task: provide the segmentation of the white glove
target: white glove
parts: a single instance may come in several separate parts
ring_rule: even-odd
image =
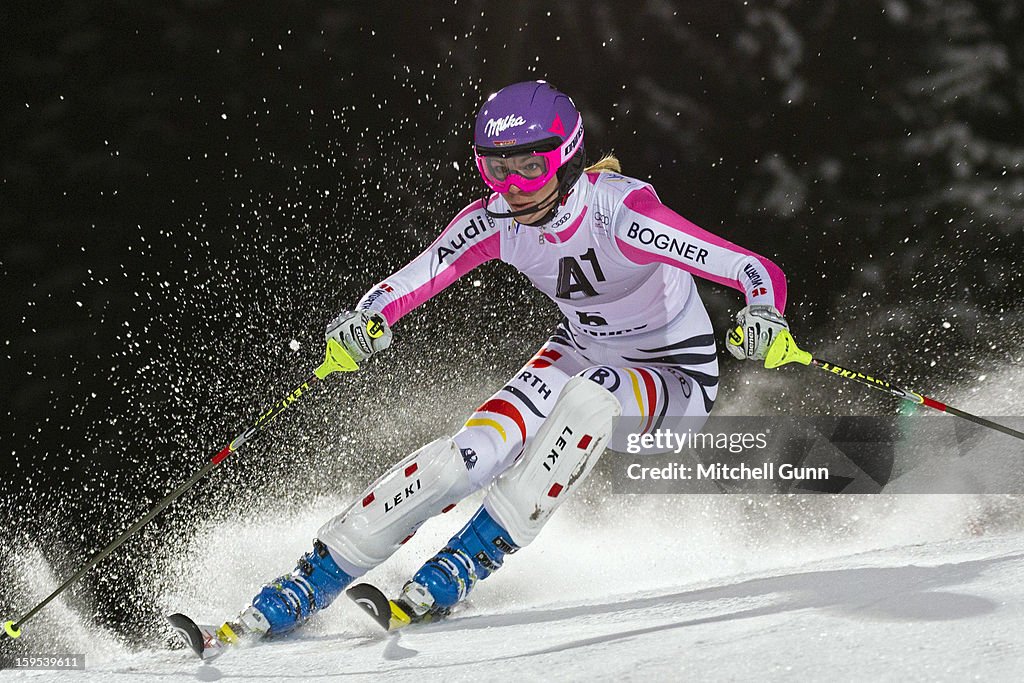
[[[384,316],[377,312],[344,311],[327,326],[326,339],[336,339],[354,361],[358,363],[387,348],[392,341],[392,333]]]
[[[755,304],[743,308],[736,315],[737,327],[726,333],[726,347],[733,356],[741,360],[764,360],[770,346],[780,332],[789,329],[788,323],[779,311],[773,306],[765,304]]]

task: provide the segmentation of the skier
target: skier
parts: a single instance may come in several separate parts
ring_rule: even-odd
[[[693,281],[694,275],[741,290],[747,299],[725,341],[736,358],[761,360],[778,332],[789,328],[783,316],[786,296],[785,276],[773,262],[699,228],[661,203],[650,184],[620,174],[619,162],[611,155],[586,169],[582,118],[571,99],[543,80],[512,84],[489,96],[476,117],[474,138],[477,169],[493,193],[465,207],[422,254],[378,285],[329,325],[327,333],[359,363],[387,348],[397,321],[480,264],[495,258],[515,266],[552,299],[565,316],[534,357],[472,415],[455,435],[437,439],[409,455],[366,489],[346,511],[327,522],[293,571],[265,585],[239,617],[218,629],[220,640],[232,642],[241,634],[267,635],[287,632],[330,603],[356,578],[386,560],[429,518],[446,511],[474,491],[487,487],[485,501],[463,528],[407,582],[391,606],[394,626],[443,616],[479,582],[501,567],[508,555],[531,543],[553,512],[585,478],[609,442],[619,443],[625,430],[654,430],[666,415],[706,420],[717,394],[718,370],[713,327]],[[613,435],[613,417],[629,418]]]

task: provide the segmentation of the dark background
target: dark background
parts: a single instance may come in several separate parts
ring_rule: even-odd
[[[777,261],[790,279],[788,318],[803,345],[930,392],[972,381],[988,368],[1021,362],[1024,209],[1024,2],[975,0],[616,2],[263,3],[200,1],[157,4],[111,1],[5,3],[0,9],[3,80],[0,173],[0,285],[2,289],[0,503],[5,520],[0,567],[18,566],[26,547],[36,548],[63,577],[201,465],[320,360],[323,324],[428,244],[450,217],[484,190],[471,164],[471,121],[484,96],[513,81],[544,77],[572,95],[586,119],[588,155],[615,150],[628,174],[653,182],[664,202],[698,224]],[[263,502],[359,485],[419,442],[449,430],[538,346],[555,320],[554,308],[505,267],[488,265],[400,323],[389,356],[296,407],[270,437],[211,479],[84,581],[77,595],[90,619],[149,637],[152,608],[133,577],[212,509],[260,511]],[[737,406],[733,387],[758,371],[725,361],[720,407],[732,413],[892,413],[892,400],[853,391],[836,402],[834,387],[789,378],[773,401]],[[700,287],[720,331],[741,302],[738,294],[705,282]],[[3,614],[27,608],[17,581],[0,600]]]

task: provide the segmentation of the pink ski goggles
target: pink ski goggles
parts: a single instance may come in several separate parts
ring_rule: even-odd
[[[509,192],[513,184],[522,192],[531,193],[540,189],[554,177],[561,166],[573,156],[582,138],[582,117],[578,117],[576,126],[566,142],[562,142],[555,149],[545,152],[535,151],[499,156],[476,154],[476,163],[479,171],[485,182],[493,191],[503,194]]]

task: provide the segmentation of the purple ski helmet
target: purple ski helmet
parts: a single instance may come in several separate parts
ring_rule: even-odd
[[[505,214],[489,212],[498,218],[533,213],[550,203],[552,212],[570,191],[582,174],[585,163],[582,117],[570,97],[545,81],[538,80],[512,84],[491,95],[481,108],[475,123],[474,142],[477,166],[485,183],[495,192],[507,193],[513,184],[522,192],[530,193],[539,190],[557,175],[559,183],[555,193],[526,209]]]

